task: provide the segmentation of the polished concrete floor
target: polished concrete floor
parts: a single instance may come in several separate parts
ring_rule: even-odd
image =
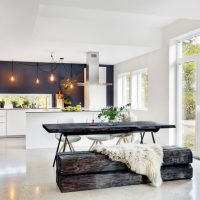
[[[25,150],[25,143],[24,139],[13,139],[0,139],[0,200],[33,200],[31,199],[56,200],[66,199],[73,200],[139,200],[200,200],[200,161],[195,160],[193,165],[194,169],[194,178],[191,180],[187,180],[166,182],[159,188],[152,187],[151,185],[137,185],[104,189],[78,192],[64,193],[60,192],[56,185],[55,176],[55,169],[51,167],[54,154],[54,149]]]

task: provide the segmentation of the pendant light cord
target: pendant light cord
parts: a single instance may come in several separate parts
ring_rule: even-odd
[[[12,62],[12,77],[13,75],[13,60]]]

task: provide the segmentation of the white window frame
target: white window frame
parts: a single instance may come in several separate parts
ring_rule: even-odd
[[[127,100],[126,89],[126,84],[125,77],[128,75],[130,75],[130,79],[131,79],[131,73],[129,72],[125,73],[123,73],[118,75],[118,83],[117,81],[118,87],[118,105],[119,107],[123,106],[128,103],[131,103]],[[130,80],[129,91],[129,95],[130,95],[131,87],[130,89],[131,85],[131,81]],[[131,95],[130,98],[131,100]]]
[[[176,65],[177,77],[177,97],[176,101],[177,109],[176,115],[177,127],[177,132],[178,134],[176,138],[176,144],[181,146],[182,144],[182,132],[181,125],[182,107],[181,109],[182,103],[182,90],[181,86],[182,82],[182,65],[186,62],[195,62],[197,66],[197,95],[196,104],[197,108],[196,113],[196,127],[195,127],[197,132],[196,135],[196,152],[193,152],[195,157],[196,157],[200,158],[200,134],[198,134],[198,132],[200,129],[200,122],[199,124],[200,116],[200,87],[198,83],[200,82],[200,54],[198,54],[190,56],[182,56],[181,48],[182,48],[181,44],[185,39],[194,37],[196,35],[190,35],[192,36],[186,38],[182,38],[182,39],[177,41],[177,61]]]
[[[144,68],[142,69],[136,70],[131,72],[131,105],[132,109],[137,110],[142,110],[146,111],[148,110],[148,105],[147,106],[147,107],[143,107],[142,105],[141,98],[141,84],[140,86],[141,80],[141,74],[143,73],[147,73],[148,76],[148,68]],[[136,101],[134,101],[134,100],[136,96]],[[148,103],[147,101],[147,105]]]

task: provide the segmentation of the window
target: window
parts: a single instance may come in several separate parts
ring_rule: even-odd
[[[194,155],[199,157],[200,153],[199,148],[199,144],[200,139],[199,134],[200,127],[198,122],[199,116],[200,118],[200,113],[198,109],[198,105],[200,105],[200,92],[199,81],[200,73],[199,69],[200,65],[200,35],[196,35],[194,36],[190,36],[179,41],[177,41],[177,92],[178,90],[177,99],[177,128],[178,132],[177,143],[179,145],[185,146],[193,150]]]
[[[148,97],[148,76],[147,69],[144,69],[140,70],[132,72],[132,93],[131,97],[132,101],[131,104],[133,109],[140,109],[145,110],[147,109]]]
[[[130,77],[131,79],[130,73],[126,73],[124,74],[120,74],[118,77],[118,106],[120,107],[125,105],[131,102],[130,96],[131,98],[130,91]]]

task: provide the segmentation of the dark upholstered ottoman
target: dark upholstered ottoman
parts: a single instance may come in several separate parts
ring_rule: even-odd
[[[73,153],[69,152],[63,153],[59,153],[56,158],[56,178],[57,184],[61,191],[62,192],[67,192],[85,190],[101,188],[105,188],[119,186],[132,185],[136,184],[149,183],[149,181],[147,177],[130,171],[125,164],[119,162],[111,161],[107,156],[100,154],[92,152],[79,152]],[[193,171],[190,163],[192,163],[192,153],[190,149],[181,147],[171,146],[169,147],[164,147],[163,150],[164,154],[163,165],[161,169],[161,173],[163,181],[175,180],[184,179],[192,179]]]

